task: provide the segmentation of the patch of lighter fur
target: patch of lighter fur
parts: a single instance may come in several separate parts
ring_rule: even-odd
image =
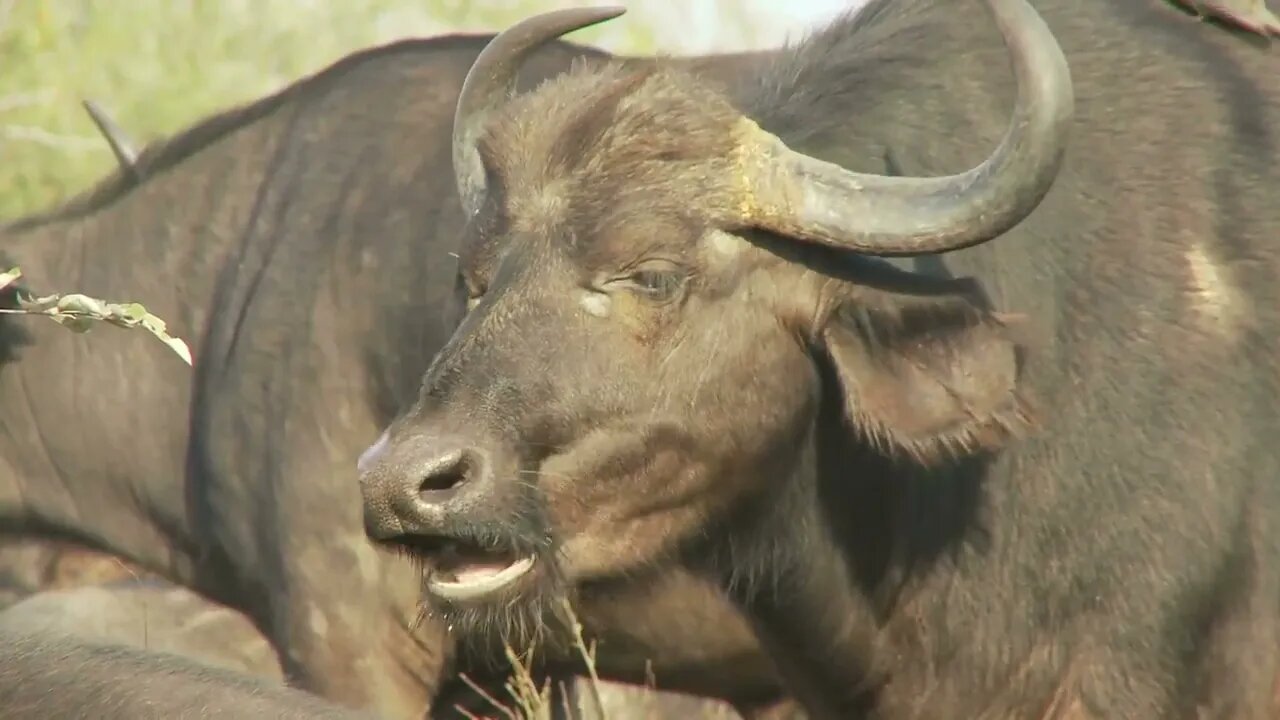
[[[322,639],[327,638],[328,622],[323,611],[314,605],[309,608],[308,615],[308,624],[310,631]]]
[[[185,626],[188,631],[201,626],[215,624],[222,620],[225,615],[226,610],[220,607],[203,607],[198,610],[194,616],[189,616],[186,621]],[[172,600],[174,605],[181,603],[181,598],[166,598]]]
[[[596,317],[605,318],[610,315],[612,303],[610,297],[602,293],[590,291],[583,291],[580,298],[580,304],[586,312]]]
[[[384,430],[374,443],[367,447],[358,457],[356,466],[358,473],[363,473],[378,460],[382,453],[384,453],[389,443],[389,430]]]
[[[512,197],[511,201],[513,205],[511,215],[521,229],[537,232],[543,228],[555,225],[564,215],[567,209],[565,183],[560,180],[552,180],[544,183],[535,190]]]
[[[1234,342],[1240,337],[1245,320],[1246,305],[1238,288],[1229,276],[1229,269],[1212,257],[1203,242],[1195,241],[1186,252],[1185,257],[1188,264],[1190,286],[1189,291],[1192,309],[1199,315],[1204,329],[1213,332],[1229,342]]]
[[[734,234],[718,229],[712,229],[703,236],[707,246],[718,256],[724,259],[734,259],[746,250],[748,243],[742,238]]]
[[[376,582],[380,576],[380,567],[378,554],[374,547],[370,544],[367,538],[353,533],[349,538],[348,545],[352,554],[354,555],[361,580],[367,584]]]

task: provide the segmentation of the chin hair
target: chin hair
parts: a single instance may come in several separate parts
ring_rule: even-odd
[[[562,657],[573,649],[573,621],[566,608],[570,595],[552,553],[538,554],[533,576],[523,578],[514,589],[497,593],[482,600],[467,602],[452,602],[433,596],[427,592],[424,578],[422,613],[445,626],[450,636],[457,642],[460,658],[469,666],[492,670],[510,670],[510,665],[506,653],[508,647],[524,662],[534,665],[539,661]]]
[[[494,670],[511,669],[506,652],[507,646],[526,662],[534,658],[558,657],[572,649],[573,623],[566,606],[571,593],[558,561],[559,547],[549,525],[540,493],[531,485],[523,485],[512,510],[500,519],[470,524],[460,535],[469,542],[482,548],[500,548],[521,556],[535,557],[533,570],[510,587],[479,600],[461,602],[446,600],[433,595],[426,589],[431,571],[424,562],[418,567],[422,572],[422,604],[418,615],[442,624],[456,642],[459,655],[471,666]]]

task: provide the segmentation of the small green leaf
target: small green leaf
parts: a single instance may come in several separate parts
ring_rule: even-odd
[[[176,353],[189,365],[193,364],[192,356],[189,348],[183,340],[170,336],[167,332],[166,324],[161,318],[146,312],[139,322],[142,327],[150,332],[172,349]]]
[[[188,346],[182,339],[170,336],[166,333],[153,333],[177,354],[189,366],[193,366],[193,360],[192,355]]]
[[[87,333],[92,328],[95,321],[102,321],[126,329],[141,326],[164,343],[189,365],[193,365],[193,359],[189,348],[184,341],[168,334],[166,324],[162,319],[148,312],[141,303],[110,303],[78,293],[64,295],[54,294],[34,298],[19,292],[17,299],[18,311],[28,314],[45,316],[71,331],[78,333]],[[0,276],[0,283],[7,276],[10,283],[20,275],[20,271],[16,268]]]
[[[62,296],[56,303],[57,311],[65,313],[78,313],[103,318],[106,314],[105,304],[101,301],[82,294],[73,293]]]
[[[145,313],[140,321],[140,325],[146,329],[154,333],[164,333],[167,329],[167,325],[162,319],[149,313]]]
[[[112,303],[106,305],[104,320],[119,327],[130,328],[137,327],[148,314],[144,306],[137,303],[128,303],[120,304]]]
[[[73,332],[82,334],[87,332],[92,329],[94,321],[93,317],[88,317],[80,315],[55,314],[50,316],[53,321]]]
[[[3,273],[0,273],[0,290],[1,290],[13,283],[23,275],[20,268],[16,266]]]
[[[55,294],[39,297],[31,297],[21,293],[18,298],[18,304],[20,309],[33,313],[44,312],[54,307],[60,296]]]
[[[142,305],[136,302],[110,306],[113,308],[119,308],[116,314],[133,324],[139,324],[148,314],[146,308]]]

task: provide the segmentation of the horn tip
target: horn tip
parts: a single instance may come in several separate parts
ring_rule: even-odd
[[[627,7],[620,5],[606,5],[594,8],[593,14],[602,21],[619,17],[627,12]]]

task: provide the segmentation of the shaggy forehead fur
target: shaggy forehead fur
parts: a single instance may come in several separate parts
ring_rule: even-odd
[[[480,153],[489,171],[488,190],[492,199],[491,210],[502,215],[508,231],[544,232],[552,225],[568,223],[577,228],[576,238],[594,238],[621,213],[671,214],[689,218],[705,215],[711,208],[733,201],[735,184],[741,174],[738,136],[743,117],[724,97],[686,74],[660,67],[636,69],[615,64],[594,70],[579,66],[509,103],[490,123],[480,142]]]

